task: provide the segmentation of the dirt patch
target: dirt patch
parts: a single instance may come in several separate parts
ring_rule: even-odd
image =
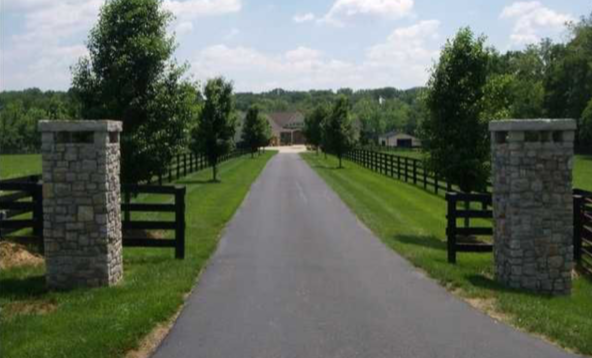
[[[14,267],[27,266],[35,266],[42,265],[44,261],[43,257],[37,254],[32,253],[25,248],[27,247],[15,243],[2,241],[0,244],[0,269],[2,270]]]
[[[178,309],[180,310],[168,321],[158,325],[145,337],[141,341],[138,348],[134,350],[130,351],[126,354],[125,358],[145,358],[150,357],[164,339],[168,334],[179,315],[182,309]]]
[[[465,301],[475,308],[485,313],[491,317],[499,321],[504,322],[511,322],[511,316],[503,313],[498,310],[496,306],[496,300],[493,298],[464,298]]]
[[[159,239],[167,239],[167,232],[163,230],[126,230],[124,234],[129,237],[136,238]]]
[[[50,301],[18,301],[7,304],[3,311],[6,316],[10,318],[19,315],[43,315],[48,314],[56,310],[57,306],[56,304]]]

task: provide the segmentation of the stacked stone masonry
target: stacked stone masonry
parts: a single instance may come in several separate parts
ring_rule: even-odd
[[[545,120],[491,122],[492,137],[494,240],[494,251],[496,275],[497,280],[510,287],[551,294],[567,294],[571,293],[573,260],[573,211],[572,176],[575,122],[568,120],[555,121]]]
[[[55,289],[68,289],[78,287],[114,286],[123,276],[122,258],[122,242],[120,208],[120,183],[119,179],[120,165],[119,133],[121,129],[121,123],[113,121],[43,121],[38,125],[42,135],[44,235],[47,272],[46,276],[48,287]]]

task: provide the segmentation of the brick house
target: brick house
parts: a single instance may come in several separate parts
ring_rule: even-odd
[[[296,145],[301,144],[305,144],[305,139],[303,134],[304,122],[304,115],[299,112],[274,112],[266,114],[271,127],[272,133],[271,146]]]

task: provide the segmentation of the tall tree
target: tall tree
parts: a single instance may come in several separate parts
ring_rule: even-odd
[[[489,173],[489,140],[487,122],[481,115],[483,106],[484,90],[488,76],[489,51],[484,47],[485,37],[476,38],[470,28],[462,28],[452,41],[448,40],[444,47],[438,63],[433,70],[429,82],[426,103],[430,113],[422,125],[422,143],[428,155],[428,162],[432,169],[454,184],[458,184],[461,190],[466,192],[485,189]]]
[[[219,77],[208,81],[204,90],[205,102],[198,118],[197,124],[192,131],[192,143],[193,150],[204,154],[213,169],[213,181],[217,181],[217,165],[220,157],[229,152],[232,147],[232,139],[235,133],[236,116],[234,111],[233,88],[232,83],[228,82],[223,78]]]
[[[326,106],[322,104],[318,104],[312,112],[308,113],[305,119],[303,134],[304,134],[307,143],[315,147],[316,152],[318,156],[318,153],[319,148],[322,144],[322,130],[323,122],[328,115],[328,111]]]
[[[260,148],[269,144],[271,133],[271,129],[267,118],[262,115],[258,106],[253,104],[248,110],[246,115],[242,133],[242,141],[251,151],[251,158]]]
[[[122,160],[122,182],[136,182],[149,179],[154,175],[163,172],[172,159],[187,143],[187,127],[196,112],[198,96],[192,84],[182,80],[187,67],[176,65],[171,58],[175,48],[174,37],[167,35],[167,29],[173,17],[171,13],[163,9],[161,0],[110,0],[103,5],[98,22],[91,30],[87,44],[89,55],[80,59],[77,65],[73,67],[73,92],[81,103],[81,115],[85,118],[105,118],[123,121],[123,132],[121,138]]]
[[[350,109],[349,100],[344,96],[340,96],[323,124],[323,142],[325,149],[339,158],[339,168],[343,168],[342,163],[342,157],[353,145],[355,141],[355,135],[350,114]]]

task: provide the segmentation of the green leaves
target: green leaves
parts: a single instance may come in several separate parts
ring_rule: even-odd
[[[475,38],[470,28],[462,28],[452,41],[448,41],[442,52],[439,62],[434,69],[430,78],[426,101],[430,113],[422,128],[422,142],[429,155],[428,161],[433,170],[444,176],[451,183],[459,185],[462,190],[468,192],[485,188],[489,172],[488,162],[489,158],[489,138],[486,120],[481,120],[485,107],[495,113],[496,102],[501,100],[494,93],[490,97],[485,96],[491,52],[484,47],[485,37]],[[490,84],[494,89],[504,83],[496,81]]]
[[[355,144],[355,134],[350,116],[350,109],[349,100],[344,96],[340,96],[334,105],[331,111],[322,124],[322,137],[323,149],[335,155],[339,158],[339,167],[341,168],[342,157]]]
[[[329,114],[328,110],[326,106],[321,104],[316,106],[314,110],[308,114],[305,118],[303,133],[306,139],[307,143],[318,148],[322,145],[323,135],[323,123]]]
[[[178,152],[187,145],[189,124],[196,117],[199,107],[196,85],[182,79],[187,67],[177,65],[171,60],[175,47],[174,38],[166,33],[173,15],[162,8],[161,0],[112,0],[105,3],[101,10],[98,22],[90,32],[88,43],[89,57],[81,58],[73,70],[73,91],[81,105],[82,118],[105,118],[123,121],[124,127],[121,140],[122,158],[122,181],[132,183],[147,180],[160,173],[164,173],[167,165]]]
[[[260,110],[257,105],[253,105],[248,109],[245,119],[242,134],[242,138],[243,144],[247,146],[253,154],[261,147],[268,145],[271,138],[271,129],[267,118],[260,114]]]
[[[206,99],[203,107],[199,115],[197,124],[192,131],[191,136],[193,151],[205,154],[213,168],[213,179],[216,180],[216,167],[219,157],[230,151],[232,147],[232,139],[235,133],[236,117],[234,110],[233,87],[232,83],[227,81],[222,76],[208,81],[204,90],[204,94]]]

